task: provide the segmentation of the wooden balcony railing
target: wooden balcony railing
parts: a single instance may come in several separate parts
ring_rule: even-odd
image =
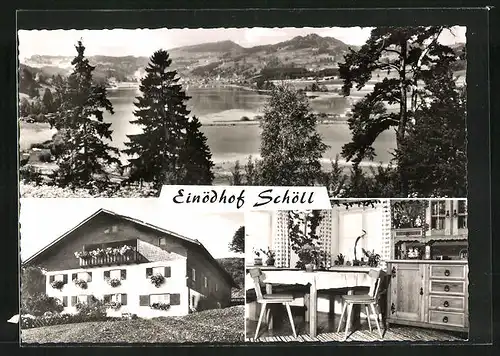
[[[79,263],[80,267],[87,267],[111,265],[117,265],[132,264],[137,263],[146,262],[146,260],[139,252],[135,251],[131,251],[125,255],[109,255],[99,256],[95,257],[91,256],[84,258],[79,258]]]

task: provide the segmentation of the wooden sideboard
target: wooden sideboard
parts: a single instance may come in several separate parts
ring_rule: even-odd
[[[388,303],[386,320],[388,327],[392,324],[398,324],[462,332],[468,332],[468,265],[466,260],[446,260],[442,261],[430,260],[389,260],[387,264],[387,271],[390,277],[387,299]]]

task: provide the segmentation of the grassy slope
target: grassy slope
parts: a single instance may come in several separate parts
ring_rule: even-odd
[[[244,306],[237,306],[218,310],[210,310],[192,314],[182,317],[170,317],[117,321],[80,323],[65,325],[58,325],[22,330],[21,341],[25,343],[179,343],[188,342],[197,343],[208,342],[215,343],[219,342],[223,343],[244,342]]]

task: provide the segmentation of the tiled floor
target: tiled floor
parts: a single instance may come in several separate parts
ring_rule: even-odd
[[[342,325],[341,332],[336,333],[340,316],[336,315],[333,319],[328,313],[318,313],[318,334],[316,338],[312,338],[308,335],[309,329],[309,325],[305,321],[303,315],[294,316],[294,321],[298,336],[294,338],[288,319],[286,315],[280,314],[275,316],[273,330],[268,330],[267,325],[262,325],[258,339],[254,339],[257,322],[253,321],[247,320],[246,325],[246,333],[247,341],[254,342],[315,342],[344,341],[344,336],[345,324]],[[392,325],[385,332],[382,325],[381,327],[384,336],[382,340],[373,322],[372,325],[372,332],[369,331],[368,325],[366,320],[362,318],[360,327],[353,331],[351,329],[347,341],[414,341],[418,342],[437,341],[465,341],[468,336],[445,331],[403,326]]]

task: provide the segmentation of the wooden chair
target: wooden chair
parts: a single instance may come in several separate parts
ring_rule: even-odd
[[[381,286],[385,273],[379,270],[370,270],[369,275],[372,280],[368,294],[352,295],[346,295],[342,296],[343,304],[343,308],[337,331],[340,332],[342,322],[347,309],[346,325],[345,328],[345,339],[347,339],[353,306],[358,305],[364,306],[370,332],[372,331],[370,316],[375,314],[375,322],[381,338],[384,338],[380,328],[379,319],[379,314],[378,310],[380,297],[385,291]]]
[[[278,293],[267,294],[263,294],[261,288],[261,280],[262,272],[260,268],[254,268],[249,270],[250,275],[254,282],[255,291],[257,299],[257,303],[261,305],[261,309],[259,318],[255,334],[255,339],[257,339],[264,314],[266,312],[266,308],[268,304],[283,304],[286,308],[288,314],[294,337],[297,337],[296,331],[291,311],[290,305],[295,299],[292,294]],[[267,308],[266,320],[269,322],[270,310],[271,309]]]

